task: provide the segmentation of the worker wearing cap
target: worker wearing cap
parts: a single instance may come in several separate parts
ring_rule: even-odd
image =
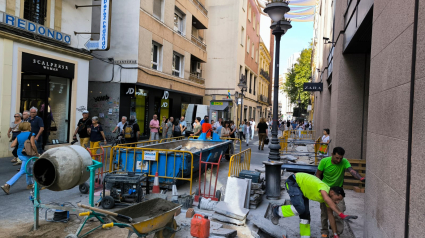
[[[77,136],[77,132],[80,138],[80,145],[84,147],[85,145],[89,146],[90,142],[90,137],[88,133],[87,134],[87,130],[92,124],[92,120],[89,119],[89,111],[85,110],[82,113],[83,118],[79,120],[78,124],[73,136],[75,141],[77,140],[76,134]]]
[[[327,157],[321,160],[316,173],[316,177],[322,180],[326,184],[330,187],[342,187],[344,180],[344,175],[346,170],[352,174],[354,178],[358,179],[361,181],[365,181],[365,178],[359,175],[351,166],[351,165],[347,159],[343,158],[345,151],[342,147],[334,147],[331,157]],[[321,221],[322,227],[321,231],[322,237],[329,237],[329,229],[328,222],[329,216],[325,204],[321,204]],[[331,213],[335,220],[337,232],[338,236],[342,234],[344,229],[344,223],[342,219],[336,214]],[[346,209],[345,202],[343,198],[337,205],[337,208],[343,213]]]
[[[321,203],[325,203],[328,209],[328,214],[332,214],[332,211],[336,212],[343,220],[354,219],[358,217],[343,214],[337,207],[337,204],[346,196],[342,187],[330,187],[320,180],[316,176],[304,173],[297,173],[292,175],[286,180],[285,185],[291,201],[291,205],[281,205],[270,203],[266,213],[265,217],[271,220],[273,224],[277,225],[279,221],[279,218],[283,218],[295,216],[300,216],[300,234],[301,238],[310,238],[310,220],[309,199]],[[335,238],[340,238],[336,233],[336,228],[335,221],[331,215],[329,218],[334,235]]]

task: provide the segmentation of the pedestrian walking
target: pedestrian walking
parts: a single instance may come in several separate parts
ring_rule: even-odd
[[[286,128],[287,130],[291,130],[291,124],[290,120],[287,120],[286,124]]]
[[[246,122],[244,130],[245,128],[245,131],[244,132],[246,140],[246,144],[247,146],[249,145],[249,141],[251,134],[251,127],[249,122]]]
[[[38,153],[41,154],[43,153],[43,148],[42,150],[43,142],[43,138],[44,124],[42,118],[38,117],[37,114],[38,110],[36,107],[32,107],[30,110],[30,117],[27,121],[31,123],[31,132],[35,134],[35,145],[36,143]]]
[[[133,114],[131,117],[130,115],[130,120],[126,123],[123,129],[123,135],[126,143],[137,143],[140,136],[140,130],[139,126],[136,122],[135,116]],[[135,146],[135,144],[131,145],[134,146]]]
[[[309,126],[308,127],[311,132],[312,129],[312,123],[313,122],[309,121]]]
[[[221,133],[217,131],[219,126],[222,126],[220,127],[224,126],[223,121],[223,119],[222,118],[218,118],[218,121],[214,123],[213,122],[212,120],[212,124],[214,132],[218,134],[219,136],[220,134]]]
[[[20,123],[22,123],[22,114],[20,113],[15,113],[14,116],[14,121],[11,122],[10,125],[9,129],[7,133],[8,138],[10,138],[10,142],[13,142],[20,133],[19,126]],[[18,147],[15,146],[12,152],[12,153],[14,157],[11,161],[12,163],[16,163],[13,165],[19,165],[23,163],[19,160],[17,152]]]
[[[201,125],[202,126],[205,121],[206,118],[209,122],[209,117],[210,116],[206,115],[205,114],[204,119],[202,119],[200,123]]]
[[[245,125],[246,124],[242,123],[239,125],[239,138],[241,142],[243,139],[245,139],[244,129]]]
[[[230,121],[230,130],[231,130],[230,134],[230,138],[236,138],[235,134],[236,132],[236,127],[234,123],[234,121]]]
[[[94,116],[96,117],[92,117],[92,126],[91,124],[89,131],[88,129],[88,133],[90,136],[90,146],[92,155],[96,154],[97,149],[92,149],[100,147],[100,143],[103,139],[105,146],[107,143],[107,142],[102,126],[99,124],[98,117]],[[92,159],[95,159],[93,155]]]
[[[330,135],[329,137],[330,130],[328,129],[324,129],[323,131],[323,135],[319,141],[320,145],[319,149],[319,153],[323,155],[323,154],[327,154],[327,151],[328,145],[330,141]]]
[[[259,143],[258,150],[264,150],[264,141],[267,137],[268,131],[268,126],[267,126],[265,118],[261,118],[260,121],[257,126],[259,139]]]
[[[209,122],[209,119],[206,115],[204,118],[204,123],[202,125],[202,133],[206,133],[206,138],[211,137],[212,131],[212,126]]]
[[[231,138],[231,132],[230,123],[229,121],[225,121],[224,124],[224,126],[219,126],[223,128],[220,129],[220,138]],[[226,151],[226,157],[229,161],[231,155],[233,154],[233,143],[231,143],[229,147]]]
[[[160,127],[159,125],[159,121],[156,114],[154,114],[153,117],[153,119],[151,120],[149,125],[150,129],[150,141],[159,140],[159,132],[158,132]]]
[[[185,117],[183,116],[182,115],[180,119],[181,133],[183,135],[185,135],[185,132],[187,128],[187,122],[185,121]]]
[[[221,131],[223,127],[222,123],[220,120],[218,121],[214,124],[216,127],[215,133],[216,132],[220,137],[221,135]]]
[[[298,215],[300,219],[300,237],[310,237],[310,221],[311,221],[309,205],[309,199],[321,203],[325,203],[329,214],[335,212],[342,220],[357,219],[357,216],[345,215],[342,211],[338,209],[337,204],[346,196],[342,187],[330,187],[315,176],[305,173],[295,173],[288,178],[285,183],[286,188],[290,197],[291,205],[285,205],[281,206],[277,204],[270,203],[266,213],[266,217],[271,220],[273,224],[277,225],[280,218],[292,217]],[[334,238],[340,238],[337,234],[335,222],[331,222],[331,227],[334,234]]]
[[[180,120],[176,118],[173,124],[173,137],[179,137],[183,134],[180,133],[182,133],[182,129],[181,125],[179,121]]]
[[[87,148],[90,144],[90,137],[88,133],[88,129],[90,128],[92,124],[92,120],[89,117],[89,111],[85,110],[82,112],[82,116],[83,118],[78,121],[77,128],[75,129],[73,137],[74,137],[74,140],[77,140],[77,133],[78,133],[80,140],[80,145],[83,147],[87,146]]]
[[[161,133],[161,135],[162,139],[166,138],[166,128],[167,118],[164,116],[163,115],[161,124],[160,126],[159,133]]]
[[[335,147],[332,152],[332,156],[324,158],[320,161],[318,168],[316,172],[316,177],[321,180],[330,187],[342,187],[344,180],[344,175],[346,170],[351,173],[353,177],[361,181],[365,181],[365,178],[352,168],[351,165],[347,159],[343,158],[345,151],[342,147]],[[321,202],[320,206],[321,210],[321,221],[322,227],[321,231],[322,237],[329,237],[328,215],[332,214],[334,218],[336,225],[336,230],[337,235],[342,235],[344,228],[344,222],[338,215],[336,216],[332,213],[328,214],[328,210],[325,204]],[[343,199],[337,204],[337,208],[342,212],[346,211],[345,199]],[[330,219],[330,223],[332,223],[332,219]]]
[[[112,132],[113,133],[115,133],[118,129],[118,133],[121,133],[123,130],[124,126],[127,122],[127,118],[126,116],[122,116],[122,119],[121,120],[117,125]]]
[[[19,172],[14,175],[10,180],[5,183],[5,185],[1,186],[2,190],[7,194],[10,194],[10,189],[22,175],[26,173],[26,169],[25,167],[26,163],[31,157],[22,151],[25,147],[25,141],[30,140],[32,150],[38,153],[36,144],[35,139],[36,134],[31,132],[31,123],[27,122],[23,122],[18,125],[20,133],[15,139],[12,143],[11,147],[17,147],[17,153],[19,158],[22,162]],[[33,189],[33,184],[32,179],[26,174],[27,189]]]
[[[249,135],[251,135],[251,139],[252,141],[254,136],[255,132],[254,134],[256,122],[255,123],[254,118],[251,118],[250,124],[251,128],[251,132],[253,132]]]
[[[171,117],[168,120],[167,124],[166,122],[166,138],[170,138],[173,137],[173,125],[174,119],[175,118]]]
[[[202,131],[202,127],[200,123],[201,119],[202,118],[198,117],[195,119],[194,128],[194,133],[189,136],[200,136],[200,135]]]

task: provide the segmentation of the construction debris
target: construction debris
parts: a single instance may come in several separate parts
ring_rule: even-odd
[[[233,218],[240,220],[245,220],[248,213],[249,213],[249,209],[234,207],[236,206],[232,206],[224,202],[220,202],[215,206],[214,211],[217,213],[219,213],[228,217]]]
[[[244,207],[246,198],[248,182],[244,179],[240,179],[235,177],[229,177],[227,181],[226,190],[224,201],[225,202],[232,206],[237,207]]]
[[[237,233],[237,231],[235,230],[223,228],[218,228],[220,229],[212,230],[210,231],[210,235],[222,237],[230,237],[228,238],[236,237]]]
[[[236,219],[232,218],[216,213],[214,213],[212,217],[213,219],[224,222],[234,224],[240,226],[241,226],[245,225],[246,221],[246,219],[242,220],[243,221]]]

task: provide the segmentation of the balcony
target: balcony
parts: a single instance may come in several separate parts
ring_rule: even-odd
[[[189,80],[196,83],[204,85],[205,83],[205,79],[199,76],[201,75],[198,73],[190,73]]]
[[[191,0],[198,9],[203,12],[206,16],[208,15],[208,11],[206,9],[199,1],[195,0]]]
[[[192,35],[191,39],[192,43],[193,43],[205,51],[206,51],[206,44],[202,42],[199,38],[193,35]]]
[[[262,68],[260,71],[260,75],[262,76],[269,81],[270,81],[270,78],[268,72],[263,70]]]
[[[259,97],[258,97],[260,102],[267,103],[268,103],[268,97],[267,97],[264,95],[259,95]]]

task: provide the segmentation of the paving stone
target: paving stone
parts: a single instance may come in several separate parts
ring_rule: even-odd
[[[253,190],[257,190],[262,188],[262,183],[252,183],[251,186],[252,191]]]
[[[242,208],[233,206],[224,202],[221,201],[215,206],[214,211],[217,213],[233,218],[240,220],[244,220],[249,212],[249,209]]]
[[[218,229],[223,227],[223,224],[217,222],[211,221],[210,222],[210,234],[212,229],[213,230]]]
[[[214,230],[211,232],[210,230],[210,235],[213,235],[223,237],[228,237],[233,238],[231,237],[236,237],[237,233],[237,231],[235,230],[223,228],[219,228],[219,229]]]
[[[245,200],[247,192],[247,182],[245,179],[241,179],[234,177],[229,177],[227,180],[226,188],[226,192],[225,196],[224,201],[230,205],[235,207],[239,207],[243,208],[245,204]]]
[[[279,157],[282,159],[285,159],[289,161],[293,161],[297,160],[297,157],[290,155],[287,155]]]
[[[286,238],[286,230],[284,230],[281,226],[275,225],[269,220],[265,218],[261,217],[255,217],[252,221],[260,230],[269,235],[273,237],[280,238]]]
[[[212,218],[216,220],[224,222],[233,224],[241,226],[246,224],[246,219],[242,220],[243,221],[236,219],[232,218],[216,213],[214,214],[213,214]]]

